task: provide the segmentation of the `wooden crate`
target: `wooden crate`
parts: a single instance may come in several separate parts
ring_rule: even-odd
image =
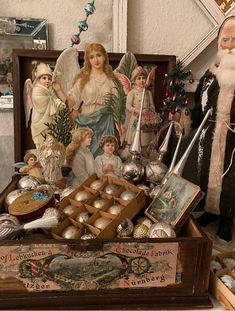
[[[14,241],[0,241],[0,308],[31,309],[72,309],[83,310],[100,309],[105,310],[172,309],[208,308],[212,306],[208,296],[209,273],[210,261],[212,250],[212,243],[200,229],[191,216],[183,226],[177,238],[145,239],[97,239],[93,240],[35,239],[33,234],[24,240]],[[53,63],[59,55],[61,51],[14,50],[13,54],[14,98],[15,156],[15,161],[22,161],[25,150],[31,149],[33,145],[29,129],[25,129],[25,121],[23,103],[23,85],[26,78],[30,77],[32,68],[32,60],[38,60]],[[139,65],[158,65],[158,74],[155,80],[155,105],[161,104],[165,94],[164,77],[175,64],[175,56],[159,55],[136,55]],[[4,213],[4,200],[7,194],[16,188],[19,176],[14,174],[12,181],[0,195],[0,209]],[[119,61],[122,54],[110,54],[109,59],[114,68]],[[83,52],[78,59],[82,63]]]

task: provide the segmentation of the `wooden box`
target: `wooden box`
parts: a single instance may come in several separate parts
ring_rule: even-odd
[[[100,309],[104,310],[175,309],[205,308],[213,307],[208,297],[209,271],[212,248],[212,243],[200,229],[191,216],[183,226],[177,238],[141,239],[103,239],[83,240],[47,239],[39,240],[35,238],[11,241],[0,241],[0,309],[70,309],[83,310]],[[14,50],[13,54],[14,98],[15,154],[15,161],[22,161],[25,151],[33,147],[30,132],[25,127],[25,121],[22,97],[23,86],[25,79],[31,76],[32,66],[32,61],[37,60],[53,63],[59,55],[60,51]],[[140,65],[158,65],[158,73],[155,80],[155,103],[161,105],[165,94],[164,79],[175,63],[175,56],[159,55],[135,55]],[[9,192],[15,189],[19,179],[19,175],[14,175],[11,182],[0,195],[0,209],[4,213],[4,199]],[[109,54],[110,62],[114,68],[123,54]],[[82,63],[83,52],[78,59]]]
[[[221,268],[221,269],[217,270],[217,269],[213,271],[213,266],[211,265],[209,288],[210,291],[217,300],[224,306],[226,310],[234,310],[235,308],[235,285],[231,288],[227,287],[222,281],[220,278],[225,275],[229,275],[230,276],[235,280],[235,271],[234,273],[235,264],[231,265],[226,265],[226,263],[223,259],[229,258],[233,259],[235,263],[235,251],[230,251],[232,252],[227,252],[212,256],[212,262],[216,262],[220,264]]]

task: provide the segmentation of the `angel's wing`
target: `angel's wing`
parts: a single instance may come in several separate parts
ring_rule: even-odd
[[[53,76],[52,81],[56,81],[60,82],[61,85],[64,92],[67,93],[72,87],[75,76],[79,73],[80,69],[80,67],[78,61],[78,51],[75,47],[71,47],[66,49],[60,54],[60,55],[57,60],[54,71],[53,72]]]
[[[119,64],[117,68],[113,71],[116,72],[118,72],[123,74],[129,78],[130,81],[131,79],[131,75],[134,69],[138,66],[137,61],[133,53],[129,51],[125,53],[121,59]]]
[[[124,93],[127,95],[131,89],[132,88],[131,83],[131,82],[127,76],[126,75],[119,72],[114,72],[115,77],[117,78],[122,85]]]
[[[155,71],[158,66],[156,66],[152,68],[147,77],[146,82],[146,86],[149,87],[152,83],[154,78],[155,72]]]
[[[24,84],[23,95],[24,109],[25,113],[26,129],[28,126],[29,121],[30,117],[30,114],[33,107],[32,98],[32,94],[33,84],[31,79],[29,77],[25,82]]]

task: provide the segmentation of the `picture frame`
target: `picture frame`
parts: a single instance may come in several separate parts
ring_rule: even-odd
[[[156,223],[161,222],[169,223],[176,232],[179,231],[192,211],[196,206],[200,200],[202,198],[203,194],[199,186],[198,186],[178,175],[172,173],[157,195],[155,197],[145,212],[146,216],[147,216]]]
[[[193,61],[217,36],[220,26],[224,20],[227,17],[235,14],[235,4],[234,0],[195,0],[195,2],[202,11],[202,13],[207,20],[208,24],[207,29],[205,29],[205,35],[199,39],[201,41],[195,41],[194,47],[185,53],[181,59],[185,66],[189,65]]]
[[[0,17],[0,110],[9,110],[13,109],[13,80],[12,76],[13,72],[12,53],[14,49],[38,49],[43,50],[48,48],[48,27],[46,19],[23,19],[12,17]]]

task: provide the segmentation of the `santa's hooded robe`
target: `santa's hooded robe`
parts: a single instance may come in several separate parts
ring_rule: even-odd
[[[235,147],[235,133],[231,130],[235,130],[235,85],[223,85],[219,83],[220,79],[219,72],[219,65],[213,65],[204,75],[200,80],[195,96],[196,101],[194,110],[192,112],[192,127],[197,127],[200,123],[208,110],[212,107],[212,112],[211,116],[206,123],[199,137],[197,165],[200,188],[206,193],[203,201],[205,211],[216,214],[232,218],[235,216],[235,156],[233,157],[233,150]]]

